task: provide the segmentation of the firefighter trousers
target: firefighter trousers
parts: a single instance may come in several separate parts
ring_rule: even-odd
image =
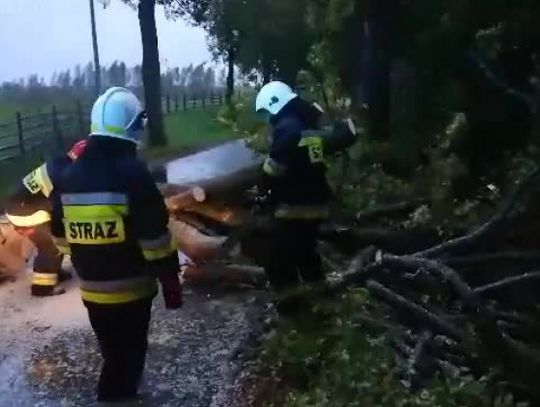
[[[32,295],[37,296],[43,296],[52,295],[59,280],[59,274],[61,270],[62,261],[63,257],[57,248],[52,238],[49,223],[36,226],[33,233],[28,237],[35,246],[37,250],[37,254],[34,260],[33,268],[34,272],[31,289]]]
[[[265,266],[265,270],[269,280],[274,289],[278,290],[289,288],[302,282],[310,283],[322,281],[325,276],[322,267],[322,263],[317,250],[317,239],[320,224],[320,220],[288,219],[276,219],[275,228],[270,244],[271,248],[270,255]]]
[[[98,304],[85,301],[91,325],[97,337],[101,354],[104,359],[97,389],[98,401],[104,402],[123,401],[136,397],[140,380],[143,372],[148,343],[147,339],[150,320],[151,316],[152,298],[121,304]]]

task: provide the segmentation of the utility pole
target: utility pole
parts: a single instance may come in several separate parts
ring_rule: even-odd
[[[92,39],[94,62],[95,86],[95,92],[97,98],[100,93],[101,82],[100,71],[99,55],[97,37],[94,4],[94,0],[89,0],[90,6],[91,25],[92,33]]]

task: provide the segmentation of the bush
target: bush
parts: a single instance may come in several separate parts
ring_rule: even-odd
[[[247,95],[240,95],[233,98],[232,105],[224,105],[221,109],[218,115],[218,121],[231,128],[238,137],[242,137],[246,139],[249,146],[260,152],[265,152],[268,148],[268,126],[254,111],[255,102],[254,95],[249,94]]]

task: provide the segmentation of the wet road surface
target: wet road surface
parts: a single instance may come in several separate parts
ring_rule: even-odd
[[[1,407],[66,406],[95,406],[94,389],[99,372],[101,359],[75,282],[71,282],[67,293],[57,297],[37,299],[29,296],[29,272],[13,283],[5,283],[0,286],[0,403]],[[218,406],[225,397],[240,364],[237,355],[249,344],[252,333],[259,329],[266,302],[264,294],[251,291],[220,293],[186,288],[185,305],[181,310],[169,311],[164,309],[160,295],[155,299],[145,374],[141,390],[147,397],[149,406]]]

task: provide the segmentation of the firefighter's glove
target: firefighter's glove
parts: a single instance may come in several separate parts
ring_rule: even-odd
[[[164,300],[166,309],[179,309],[182,305],[182,285],[179,277],[177,273],[172,273],[168,274],[160,275],[159,279],[162,289],[162,293]]]

